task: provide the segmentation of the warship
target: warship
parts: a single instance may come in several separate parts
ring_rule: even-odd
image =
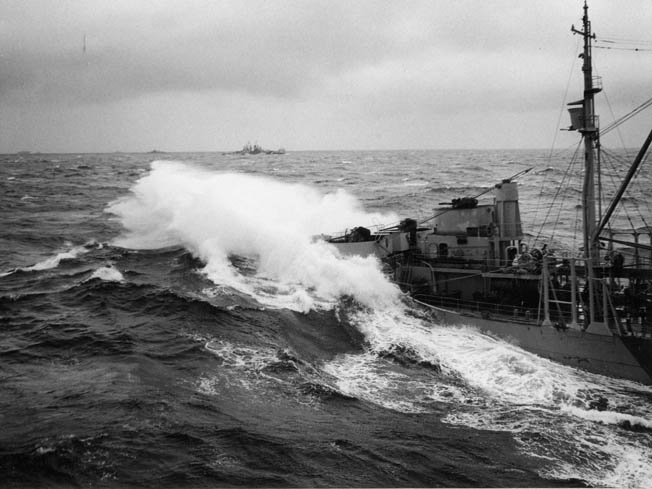
[[[280,148],[275,150],[266,149],[256,143],[252,145],[249,141],[243,146],[242,150],[226,153],[222,154],[229,154],[252,155],[261,155],[259,154],[268,155],[282,155],[286,152],[284,148]]]
[[[602,90],[601,81],[592,72],[592,42],[594,38],[585,1],[581,28],[570,30],[583,38],[583,98],[568,104],[572,131],[577,131],[584,152],[581,213],[583,244],[574,252],[558,252],[548,248],[548,242],[526,243],[519,208],[518,182],[530,169],[500,181],[484,195],[457,198],[436,208],[432,216],[423,221],[407,218],[395,225],[373,231],[363,225],[326,240],[344,254],[375,255],[385,264],[392,279],[422,307],[429,309],[438,324],[475,326],[485,333],[503,338],[530,352],[557,362],[591,372],[652,385],[652,245],[652,228],[647,226],[626,230],[613,228],[610,219],[644,160],[652,138],[652,130],[625,174],[608,206],[596,205],[601,197],[599,120],[594,108],[594,96]]]

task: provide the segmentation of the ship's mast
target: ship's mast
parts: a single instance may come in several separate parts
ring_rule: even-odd
[[[598,138],[598,125],[594,110],[594,94],[600,91],[600,87],[594,87],[593,82],[591,52],[591,40],[596,37],[591,32],[591,26],[588,16],[588,7],[585,1],[583,21],[583,32],[572,27],[572,32],[582,35],[584,39],[583,60],[582,70],[584,75],[583,124],[580,131],[584,139],[585,153],[585,166],[583,190],[583,214],[584,248],[586,258],[592,258],[594,254],[596,241],[591,239],[596,225],[595,173],[595,149]]]
[[[583,30],[578,30],[572,27],[572,32],[583,36],[584,41],[583,58],[584,89],[583,104],[583,118],[582,125],[579,129],[584,139],[585,153],[585,167],[582,197],[584,249],[584,254],[587,261],[587,271],[589,290],[589,303],[592,323],[594,319],[593,266],[599,257],[599,253],[595,237],[596,221],[595,160],[595,149],[599,141],[597,118],[594,111],[594,95],[601,90],[600,86],[595,86],[592,71],[591,48],[591,40],[596,37],[591,31],[591,24],[588,17],[588,6],[585,0],[583,20]]]

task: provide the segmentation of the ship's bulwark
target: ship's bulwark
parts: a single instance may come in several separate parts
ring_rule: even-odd
[[[409,302],[385,276],[375,259],[340,257],[312,236],[367,224],[399,223],[405,216],[427,216],[438,203],[489,190],[498,179],[543,160],[547,169],[519,186],[525,235],[541,188],[548,199],[565,176],[566,158],[547,162],[548,151],[289,153],[279,157],[206,154],[164,155],[182,162],[152,161],[162,155],[130,154],[84,155],[6,155],[0,161],[0,408],[0,487],[130,486],[185,487],[208,486],[557,487],[580,486],[645,487],[652,478],[652,409],[649,386],[592,374],[544,359],[471,327],[443,325]],[[562,212],[557,247],[572,241],[574,209]],[[652,200],[652,189],[646,189],[640,204]],[[552,185],[541,186],[544,175]]]

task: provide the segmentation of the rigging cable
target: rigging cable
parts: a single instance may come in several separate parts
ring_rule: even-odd
[[[502,180],[502,182],[508,181],[510,182],[523,175],[531,171],[535,167],[531,167],[520,171],[510,177]],[[443,209],[442,211],[418,223],[423,224],[445,213],[450,211],[452,209]],[[472,197],[474,200],[484,195],[494,189],[495,185],[486,189],[482,192]],[[387,230],[392,229],[389,227],[382,230]]]
[[[563,97],[558,117],[556,128],[561,127],[561,120],[565,111],[566,107],[565,101],[568,97],[569,90],[577,61],[577,56],[571,56],[572,61]],[[533,221],[537,222],[538,215],[542,205],[542,200],[545,185],[548,179],[546,175],[542,180],[539,191],[539,195]],[[548,166],[552,165],[551,164],[557,138],[558,130],[555,130],[549,154],[548,155]],[[535,237],[535,242],[538,241],[542,234],[543,224],[545,224],[546,220],[545,218],[541,227]],[[577,52],[579,48],[581,39],[579,37],[573,52]],[[567,150],[574,145],[571,145]]]
[[[616,120],[601,131],[602,135],[612,130],[644,110],[652,106],[652,97],[644,102],[636,108],[620,118]]]
[[[652,40],[635,40],[615,37],[611,36],[606,36],[609,38],[596,38],[595,41],[598,42],[603,42],[615,44],[619,43],[628,44],[645,44],[652,45]]]
[[[625,216],[628,221],[633,234],[638,234],[641,222],[643,228],[650,229],[646,220],[644,214],[648,215],[652,214],[649,199],[646,199],[643,193],[643,188],[649,188],[646,184],[650,179],[645,173],[641,172],[642,164],[637,170],[633,180],[636,180],[641,184],[637,186],[638,191],[636,197],[633,193],[634,188],[630,185],[627,191],[627,195],[634,204],[635,209],[639,222],[634,224],[627,207],[622,201],[618,209],[626,214]],[[616,160],[624,166],[629,165],[624,160],[608,151],[604,154]],[[616,169],[615,177],[619,177],[619,173]],[[642,162],[647,162],[648,154]],[[612,182],[614,179],[614,175],[611,175]],[[622,212],[618,212],[616,216]],[[646,182],[641,181],[646,179]],[[645,206],[646,209],[641,208]]]
[[[558,202],[558,212],[552,232],[550,236],[550,240],[554,239],[555,233],[563,205],[563,200],[558,200],[560,194],[565,187],[565,182],[570,179],[571,169],[576,163],[582,142],[582,139],[577,144],[575,152],[565,171],[561,181],[558,186],[555,194],[552,200],[553,203]],[[536,235],[537,239],[543,234],[543,228],[545,224],[549,222],[549,218],[554,205],[550,205],[546,214]]]
[[[606,161],[610,166],[611,171],[608,175],[615,189],[618,187],[618,183],[616,182],[615,177],[619,172],[613,163],[616,158],[612,159],[607,158]],[[635,230],[636,227],[633,222],[628,209],[623,205],[619,205],[620,208],[624,214],[625,217],[629,223],[632,230]],[[607,156],[612,156],[606,151],[602,152]],[[629,197],[629,192],[627,192],[627,196]],[[618,216],[617,212],[614,217]]]
[[[634,177],[637,181],[640,177],[641,180],[645,179],[646,175],[642,173],[642,168],[644,164],[647,164],[649,154],[647,154],[641,165],[638,169]],[[651,203],[649,199],[642,198],[641,201],[645,203],[647,210],[647,215],[652,215]],[[641,212],[640,216],[645,226],[649,228],[646,219]],[[642,189],[643,185],[638,186]],[[649,175],[647,180],[650,180]],[[646,187],[649,188],[651,187]]]
[[[652,49],[644,48],[634,48],[616,47],[602,46],[594,45],[593,47],[598,49],[613,50],[629,51],[642,52],[652,52]]]
[[[561,120],[565,111],[566,105],[564,101],[567,100],[569,90],[573,75],[575,71],[575,67],[578,58],[576,56],[572,56],[572,61],[566,86],[562,100],[557,123],[556,128],[559,128],[561,124]],[[553,139],[549,155],[549,160],[552,158],[552,154],[554,149],[558,133],[559,131],[555,130]],[[579,50],[580,42],[580,38],[578,38],[574,52],[578,52],[576,51]]]
[[[606,91],[602,90],[602,94],[606,102],[610,112],[613,121],[606,129],[601,129],[599,133],[599,138],[611,130],[618,127],[618,126],[627,119],[621,118],[624,119],[620,122],[617,122],[612,106],[608,97],[607,96]],[[625,144],[621,133],[618,129],[618,136],[621,142],[623,148],[625,148]],[[599,75],[598,69],[594,62],[594,68],[596,72]],[[598,157],[600,153],[598,150]]]
[[[609,50],[634,51],[635,52],[652,52],[652,41],[640,40],[632,40],[620,38],[615,38],[595,38],[594,48]],[[600,43],[608,44],[606,46],[601,46]]]

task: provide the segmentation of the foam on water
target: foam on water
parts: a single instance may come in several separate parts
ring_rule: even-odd
[[[246,346],[237,345],[227,341],[219,340],[211,340],[205,343],[205,348],[219,358],[224,367],[244,370],[253,372],[257,372],[276,359],[276,350],[269,348],[254,348]]]
[[[524,453],[548,460],[543,475],[560,479],[581,478],[596,486],[608,486],[642,487],[652,478],[652,462],[649,446],[649,431],[652,426],[652,412],[648,400],[650,388],[633,383],[587,373],[540,358],[504,341],[484,335],[474,328],[441,326],[426,317],[419,317],[398,308],[382,310],[358,310],[348,314],[348,319],[367,336],[371,348],[367,353],[342,355],[325,365],[324,369],[336,378],[336,386],[349,395],[401,412],[422,412],[436,409],[439,402],[456,406],[443,420],[448,423],[481,429],[511,432]],[[439,373],[411,367],[407,369],[385,358],[383,352],[398,346],[404,351],[410,351],[417,360],[440,366]],[[599,412],[595,406],[598,400],[606,401],[607,409]]]
[[[324,365],[324,371],[336,379],[335,383],[338,389],[347,395],[368,401],[386,408],[407,413],[427,412],[427,407],[420,404],[418,400],[424,400],[430,397],[431,386],[424,380],[390,368],[373,352],[367,352],[362,354],[350,354],[342,355]]]
[[[112,266],[108,264],[107,266],[96,269],[87,280],[97,278],[104,281],[113,282],[124,282],[124,277],[121,272]]]
[[[261,374],[264,367],[275,360],[276,354],[274,350],[270,348],[260,349],[233,344],[226,341],[210,340],[205,343],[205,348],[219,359],[221,367],[217,373],[208,373],[198,378],[197,390],[202,393],[210,395],[220,395],[224,388],[230,386],[248,390],[254,389],[267,382],[266,378]]]
[[[266,347],[257,347],[235,343],[225,340],[194,338],[204,343],[205,349],[215,356],[220,365],[218,369],[206,372],[198,378],[195,388],[202,394],[224,396],[227,391],[235,398],[241,396],[243,391],[254,393],[261,404],[267,405],[271,402],[281,401],[286,396],[301,396],[294,381],[298,380],[302,382],[313,379],[321,384],[321,379],[315,376],[313,368],[296,359],[291,351]],[[305,403],[305,399],[296,398],[298,402]]]
[[[140,249],[182,245],[205,262],[204,273],[214,282],[253,296],[265,304],[303,311],[335,302],[341,295],[353,295],[358,301],[371,306],[397,300],[399,290],[384,278],[376,258],[342,258],[334,248],[312,237],[321,233],[373,222],[395,222],[396,216],[365,213],[356,199],[342,190],[324,195],[305,185],[286,183],[264,177],[244,174],[215,172],[178,162],[153,162],[150,173],[139,180],[132,189],[131,195],[112,203],[107,210],[119,218],[126,231],[115,243],[119,246]],[[257,272],[254,277],[248,277],[238,272],[228,259],[230,255],[256,258]],[[269,294],[269,280],[273,281],[277,290]]]

